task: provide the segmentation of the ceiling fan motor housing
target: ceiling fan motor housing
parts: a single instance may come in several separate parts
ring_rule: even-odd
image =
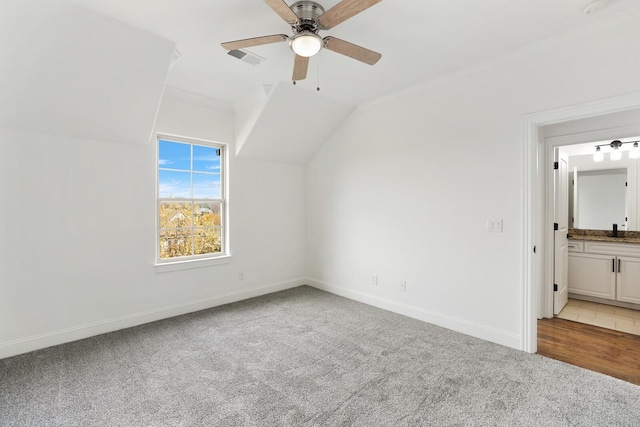
[[[290,6],[291,9],[299,19],[299,22],[292,27],[295,32],[309,31],[316,33],[319,29],[317,21],[320,16],[325,12],[324,8],[319,4],[313,1],[302,0],[304,1],[298,1]]]

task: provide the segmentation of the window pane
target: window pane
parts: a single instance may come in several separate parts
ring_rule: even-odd
[[[194,145],[193,148],[193,171],[220,173],[220,161],[221,157],[217,153],[219,149],[217,148]]]
[[[221,198],[220,174],[215,174],[193,173],[193,199],[217,199]]]
[[[187,228],[192,226],[193,210],[193,205],[189,202],[185,203],[173,202],[162,202],[160,205],[160,210],[159,215],[160,221],[159,221],[161,229],[172,228]]]
[[[160,258],[168,258],[184,256],[189,256],[193,254],[193,237],[190,230],[165,230],[160,233]]]
[[[221,233],[220,228],[216,227],[212,228],[195,228],[194,249],[194,254],[201,254],[216,253],[221,251]]]
[[[195,255],[218,254],[223,252],[221,231],[224,224],[222,213],[223,202],[222,180],[223,167],[221,151],[223,147],[207,144],[201,145],[183,140],[174,141],[170,138],[166,139],[158,138],[158,230],[159,258],[164,260],[179,257],[191,257]]]
[[[159,173],[159,185],[158,189],[160,198],[191,198],[191,182],[190,184],[191,174],[188,172],[179,172],[160,170]]]
[[[195,208],[194,225],[197,227],[206,227],[219,226],[221,225],[220,218],[220,203],[197,203]]]
[[[190,170],[191,166],[191,145],[187,144],[168,141],[164,140],[159,140],[159,153],[158,160],[160,168],[186,170]]]

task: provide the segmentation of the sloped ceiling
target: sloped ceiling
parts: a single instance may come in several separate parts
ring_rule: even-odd
[[[170,65],[175,43],[124,23],[62,1],[52,0],[42,1],[22,0],[2,2],[0,6],[0,36],[3,59],[0,64],[0,126],[57,135],[140,144],[149,142]]]
[[[236,124],[237,133],[236,146],[237,154],[241,157],[260,159],[296,164],[305,164],[322,143],[326,141],[352,111],[353,107],[345,105],[321,96],[319,93],[298,88],[286,83],[280,83],[270,89],[268,96],[262,90],[250,98],[253,102],[243,108],[258,109],[254,114],[236,114],[236,118],[246,117],[244,121]]]
[[[548,41],[566,34],[584,33],[591,37],[635,24],[640,16],[639,0],[610,0],[605,8],[594,14],[583,13],[590,0],[547,0],[525,1],[501,0],[431,0],[408,2],[385,0],[321,35],[338,37],[382,53],[382,59],[373,67],[324,49],[311,59],[308,78],[291,86],[293,55],[286,43],[258,46],[249,50],[265,60],[254,66],[231,56],[220,46],[221,42],[276,33],[292,34],[290,27],[261,0],[5,0],[0,3],[0,32],[5,50],[0,72],[0,97],[5,100],[0,107],[0,125],[125,142],[147,142],[166,79],[166,86],[226,103],[236,114],[236,151],[238,156],[304,164],[323,141],[331,135],[353,108],[447,74],[513,54],[536,43],[548,46]],[[182,55],[168,72],[174,44]],[[341,0],[318,0],[327,11]]]

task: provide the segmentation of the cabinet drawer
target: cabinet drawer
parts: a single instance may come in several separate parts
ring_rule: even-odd
[[[608,254],[620,256],[635,256],[640,257],[640,244],[609,243],[590,241],[584,243],[584,252],[603,254]]]
[[[580,241],[573,241],[569,240],[568,245],[568,251],[571,252],[584,252],[584,242]]]

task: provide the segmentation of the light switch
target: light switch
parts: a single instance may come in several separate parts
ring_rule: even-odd
[[[487,219],[486,227],[486,231],[491,232],[502,232],[503,230],[503,220],[501,219]]]

